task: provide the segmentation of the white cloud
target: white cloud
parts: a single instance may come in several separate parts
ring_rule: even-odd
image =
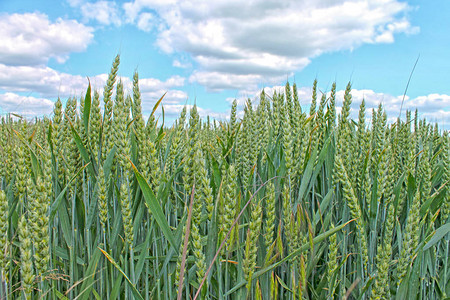
[[[139,79],[139,87],[141,94],[143,109],[145,111],[151,111],[155,103],[165,94],[161,104],[168,105],[177,105],[186,101],[188,97],[187,93],[183,91],[175,89],[183,86],[186,78],[176,75],[175,75],[163,81],[155,78],[143,78]],[[130,92],[131,90],[131,83],[130,85]]]
[[[122,23],[122,16],[120,8],[115,1],[111,1],[103,0],[91,2],[86,0],[66,0],[72,8],[77,8],[81,14],[83,22],[87,23],[93,20],[102,25],[111,25],[120,26]]]
[[[0,63],[0,91],[8,91],[3,98],[9,105],[2,105],[3,112],[15,112],[23,114],[30,115],[29,107],[33,106],[23,104],[34,100],[36,104],[43,99],[53,99],[60,97],[63,99],[74,96],[79,97],[85,93],[89,80],[93,90],[97,90],[103,96],[103,89],[109,74],[99,74],[88,78],[82,76],[59,72],[51,68],[42,66],[7,66]],[[165,105],[178,105],[187,101],[188,95],[183,91],[176,89],[184,85],[185,79],[186,78],[176,75],[163,80],[152,78],[141,78],[139,81],[142,103],[143,112],[150,112],[158,99],[166,93],[162,103]],[[132,94],[132,80],[128,77],[120,77],[124,86],[124,89],[127,94]],[[33,93],[33,97],[26,98],[28,102],[24,102],[22,96],[17,96],[17,93]],[[35,114],[42,115],[41,110],[37,109]]]
[[[23,14],[0,14],[0,63],[8,65],[35,65],[47,63],[50,58],[54,58],[61,63],[65,61],[70,53],[84,51],[93,39],[93,29],[77,22],[74,20],[65,20],[58,18],[55,22],[51,22],[45,14],[37,13],[27,13]]]
[[[185,68],[183,69],[191,68],[192,66],[192,64],[186,61],[182,61],[177,59],[175,59],[172,64],[172,66],[180,68]]]
[[[275,82],[278,77],[304,68],[315,57],[325,52],[353,49],[365,43],[390,43],[394,41],[395,35],[400,33],[413,34],[419,30],[410,24],[405,14],[409,9],[408,4],[394,0],[302,1],[290,0],[281,2],[277,1],[258,0],[245,2],[235,0],[203,1],[199,0],[189,1],[134,0],[123,5],[127,20],[138,24],[141,15],[155,12],[161,23],[157,43],[162,50],[168,53],[189,53],[199,67],[199,71],[190,77],[210,90],[239,89],[247,84],[255,86],[262,76],[267,79],[267,83]],[[211,75],[218,76],[219,79],[211,79]],[[226,82],[220,85],[219,78]]]
[[[151,31],[154,26],[155,28],[155,24],[154,15],[150,13],[144,12],[146,13],[141,13],[137,22],[137,27],[142,30],[147,32]]]
[[[411,111],[418,109],[420,113],[427,114],[434,113],[441,110],[450,108],[450,95],[440,94],[431,94],[424,96],[413,98],[406,96],[402,106],[403,95],[394,96],[384,93],[378,93],[372,90],[359,90],[353,89],[352,92],[353,101],[359,105],[354,107],[357,110],[362,99],[364,98],[366,103],[366,108],[376,108],[381,103],[382,103],[387,112],[388,115],[392,117],[398,117],[401,108],[403,116],[406,109]],[[337,99],[343,99],[344,91],[337,92]]]
[[[82,76],[59,72],[49,67],[39,66],[7,66],[0,63],[0,89],[15,92],[31,92],[38,93],[44,97],[69,96],[78,95],[86,89],[88,84],[88,78]],[[175,75],[164,81],[153,78],[141,78],[139,81],[140,89],[142,93],[157,91],[166,91],[176,87],[180,87],[184,85],[185,78]],[[89,77],[92,87],[97,89],[102,90],[108,78],[108,74],[100,74]],[[123,85],[129,92],[132,88],[132,82],[130,78],[126,77],[122,77]]]
[[[377,108],[380,102],[386,111],[388,118],[388,122],[395,122],[399,116],[404,119],[406,110],[413,111],[418,110],[420,118],[424,118],[429,122],[437,123],[443,127],[448,129],[450,125],[450,95],[442,94],[431,94],[414,98],[406,97],[402,104],[403,95],[395,96],[382,93],[377,93],[371,90],[352,90],[352,93],[354,104],[352,108],[352,117],[357,118],[358,109],[363,97],[366,102],[366,115],[371,118],[371,108]],[[338,92],[343,96],[343,91]]]
[[[447,128],[450,124],[450,110],[450,95],[442,94],[432,94],[411,98],[406,96],[402,106],[403,95],[395,96],[389,94],[376,92],[372,90],[366,89],[363,90],[351,89],[352,99],[351,117],[357,120],[359,108],[363,98],[364,98],[366,105],[366,117],[371,118],[373,108],[377,109],[379,104],[381,103],[386,111],[388,118],[388,122],[395,122],[399,116],[404,119],[406,110],[413,111],[418,110],[420,118],[426,118],[428,122],[435,122]],[[336,102],[338,106],[342,105],[344,93],[346,91],[341,90],[336,92]]]
[[[286,78],[286,76],[267,77],[257,74],[233,74],[221,72],[196,71],[190,76],[189,81],[192,82],[196,82],[206,87],[208,91],[218,92],[227,89],[238,89],[245,93],[253,93],[257,91],[259,86],[266,84],[274,84]]]
[[[402,106],[403,95],[395,96],[385,93],[376,92],[369,89],[357,90],[359,89],[351,89],[352,99],[352,104],[350,112],[350,117],[357,121],[360,104],[364,98],[365,102],[366,112],[366,116],[369,120],[372,115],[372,109],[377,110],[380,102],[387,114],[389,123],[395,122],[399,116],[401,107],[401,113],[400,117],[404,119],[407,110],[414,112],[417,108],[420,118],[425,118],[428,122],[437,123],[446,129],[450,128],[450,95],[442,94],[432,94],[411,98],[406,96]],[[303,108],[308,114],[312,96],[312,87],[298,87],[298,91],[299,101]],[[236,99],[241,110],[249,97],[255,105],[259,102],[260,91],[252,93],[240,93]],[[263,88],[267,97],[271,98],[275,91],[284,94],[286,87],[277,85]],[[343,101],[345,90],[338,90],[336,93],[336,112],[340,113]],[[322,94],[318,91],[317,100],[317,108]],[[230,103],[236,98],[227,98],[226,101]],[[331,94],[328,91],[327,97]]]
[[[259,104],[260,96],[262,89],[255,91],[243,91],[239,92],[237,98],[230,97],[225,100],[231,104],[235,99],[236,99],[238,107],[243,108],[246,104],[248,98],[250,98],[253,106]],[[312,93],[312,87],[297,87],[297,92],[299,99],[300,105],[304,106],[310,104]],[[272,97],[275,92],[279,94],[281,93],[284,94],[285,92],[285,86],[277,85],[273,86],[263,87],[265,95],[268,99],[272,99]]]
[[[154,91],[142,93],[141,95],[142,101],[143,111],[151,111],[158,100],[165,94],[165,95],[161,103],[165,106],[168,105],[180,105],[188,100],[188,95],[184,91],[176,90],[154,90]]]
[[[446,128],[444,129],[450,130],[450,111],[444,111],[443,109],[433,112],[428,112],[420,114],[423,118],[425,118],[430,122],[436,123],[442,127],[440,128]]]
[[[70,6],[74,7],[82,5],[82,3],[85,1],[83,0],[67,0],[67,2],[68,2]]]
[[[164,105],[164,109],[165,117],[170,119],[171,120],[177,119],[179,116],[184,107],[186,106],[188,113],[192,107],[192,105],[178,104],[162,104]],[[205,118],[208,116],[213,119],[218,120],[224,120],[228,118],[229,114],[228,112],[217,112],[210,109],[204,108],[197,106],[197,110],[201,118]],[[161,111],[161,108],[158,110]]]
[[[54,102],[48,99],[42,98],[38,98],[30,96],[24,96],[9,92],[0,95],[0,108],[2,113],[15,113],[28,118],[36,117],[40,117],[44,115],[49,115],[52,111]]]
[[[77,75],[62,73],[48,67],[42,66],[9,66],[0,64],[0,89],[15,92],[32,92],[37,93],[45,97],[56,97],[60,95],[70,96],[77,95],[81,90],[86,88],[88,83],[87,78]]]
[[[81,12],[83,16],[87,21],[94,20],[103,25],[109,25],[113,24],[117,26],[121,25],[121,19],[118,8],[115,2],[107,1],[99,1],[95,2],[78,3],[77,6],[80,6]]]
[[[8,92],[0,95],[0,115],[7,113],[14,113],[29,118],[49,116],[53,113],[54,101],[45,98],[19,95],[19,94]],[[164,106],[165,116],[171,120],[178,118],[180,113],[184,106],[182,103],[186,100],[187,96],[184,92],[175,90],[169,90],[162,102],[162,106]],[[148,116],[151,112],[155,103],[164,93],[163,91],[154,91],[156,92],[142,94],[143,101],[142,102],[144,115]],[[203,117],[209,116],[220,119],[224,117],[224,113],[215,112],[209,109],[205,109],[198,107],[199,114]],[[161,105],[157,113],[157,114],[161,114]]]
[[[184,85],[185,79],[185,78],[178,75],[174,75],[166,80],[167,81],[162,81],[158,79],[152,78],[143,78],[139,80],[139,84],[141,92],[145,92],[150,90],[161,89],[161,90],[168,89],[174,87],[180,87]]]
[[[393,43],[394,41],[394,34],[398,33],[403,32],[407,34],[415,34],[419,32],[421,30],[417,27],[411,27],[409,22],[405,19],[404,19],[397,22],[393,22],[393,23],[387,25],[384,29],[382,28],[381,32],[375,37],[374,42],[379,43]]]
[[[128,22],[134,22],[143,9],[148,8],[162,8],[166,6],[176,4],[177,0],[136,0],[132,2],[127,2],[123,4],[123,8],[125,12]]]

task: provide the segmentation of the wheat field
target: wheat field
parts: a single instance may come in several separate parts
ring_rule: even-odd
[[[417,110],[389,124],[383,105],[369,112],[362,101],[357,119],[351,120],[351,83],[347,85],[340,114],[336,110],[336,84],[327,95],[319,94],[314,80],[312,99],[299,99],[296,85],[286,84],[285,91],[267,95],[263,91],[256,104],[248,100],[241,119],[234,101],[228,121],[201,119],[196,106],[186,106],[171,127],[165,126],[155,111],[164,105],[164,95],[158,100],[147,122],[143,118],[137,72],[134,76],[132,94],[125,94],[123,84],[117,77],[120,59],[117,55],[103,91],[92,91],[89,83],[84,97],[57,101],[51,118],[37,119],[31,122],[14,115],[2,118],[0,128],[0,299],[444,299],[450,296],[449,238],[450,224],[450,141],[448,132],[420,119]],[[309,111],[303,111],[300,102],[311,104]]]

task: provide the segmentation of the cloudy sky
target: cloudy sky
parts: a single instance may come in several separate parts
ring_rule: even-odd
[[[80,96],[87,87],[88,79],[101,92],[115,55],[121,53],[120,75],[128,88],[135,69],[139,71],[144,113],[148,114],[159,97],[168,91],[163,103],[167,116],[175,116],[185,104],[198,104],[202,114],[222,118],[228,115],[232,99],[254,98],[264,88],[272,88],[284,85],[287,80],[299,86],[302,105],[309,106],[312,81],[317,78],[321,92],[328,92],[334,80],[342,91],[348,82],[352,82],[355,110],[364,96],[370,108],[382,102],[391,117],[396,118],[399,113],[405,88],[416,59],[420,56],[406,95],[402,110],[419,108],[422,116],[445,127],[450,128],[450,20],[447,14],[450,10],[450,0],[425,1],[369,0],[284,0],[218,1],[142,0],[119,1],[71,0],[54,1],[46,0],[0,0],[0,113],[15,112],[31,117],[50,114],[54,103],[58,96],[64,101],[70,96]]]

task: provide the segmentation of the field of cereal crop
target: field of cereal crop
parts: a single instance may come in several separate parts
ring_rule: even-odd
[[[336,84],[329,94],[319,94],[314,81],[312,99],[298,99],[297,86],[287,83],[283,93],[261,94],[256,104],[248,100],[243,114],[238,113],[235,101],[228,121],[200,119],[196,106],[187,106],[171,127],[163,126],[162,117],[152,114],[146,123],[142,114],[137,72],[131,96],[124,94],[123,84],[115,79],[120,63],[117,55],[103,91],[92,91],[89,85],[84,98],[55,102],[52,118],[38,119],[31,122],[13,115],[0,120],[0,243],[0,299],[335,299],[443,299],[450,296],[449,238],[450,192],[450,140],[447,132],[418,118],[418,112],[409,112],[390,125],[382,105],[376,110],[366,112],[364,102],[360,103],[359,119],[350,120],[351,84],[347,85],[342,110],[337,114],[335,104]],[[311,102],[310,111],[301,110],[300,101]],[[163,94],[155,109],[165,101]]]

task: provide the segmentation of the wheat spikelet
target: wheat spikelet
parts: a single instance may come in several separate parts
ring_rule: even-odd
[[[258,235],[259,237],[262,221],[262,211],[261,204],[259,201],[254,204],[252,208],[251,217],[248,230],[247,231],[247,235],[245,247],[245,257],[243,263],[243,268],[245,280],[247,281],[247,290],[249,295],[251,289],[252,281],[252,277],[255,270],[256,264],[257,245]]]
[[[342,185],[344,196],[348,206],[349,206],[352,218],[356,219],[357,234],[359,242],[363,265],[366,272],[367,272],[368,262],[368,245],[365,227],[364,223],[363,223],[361,210],[353,188],[343,164],[342,158],[338,154],[335,158],[335,166],[338,177]]]
[[[312,90],[312,97],[311,102],[309,115],[310,117],[315,116],[316,112],[317,96],[317,79],[315,79],[313,83]],[[310,123],[311,129],[312,129],[314,125],[314,121]]]
[[[21,260],[20,271],[22,281],[22,285],[24,296],[26,300],[32,299],[33,284],[35,276],[33,271],[32,254],[32,244],[30,232],[25,215],[22,215],[19,222],[19,227],[20,253]]]
[[[134,238],[133,233],[133,225],[132,210],[130,198],[129,193],[129,188],[128,188],[126,183],[125,182],[121,184],[120,191],[120,196],[119,194],[122,211],[122,215],[125,235],[125,239],[127,246],[131,249],[133,246],[133,242]]]
[[[391,247],[393,231],[395,222],[395,210],[393,201],[395,197],[392,197],[390,202],[386,206],[386,214],[387,214],[384,233],[384,238],[382,242],[378,246],[378,250],[376,258],[377,266],[377,276],[374,285],[372,289],[371,299],[390,299],[389,265],[391,260],[392,250],[392,245]]]
[[[337,236],[332,234],[329,238],[329,248],[327,264],[328,267],[327,270],[328,292],[329,298],[333,298],[335,293],[336,283],[332,281],[333,276],[336,271],[338,266],[337,263],[337,255],[338,251]],[[329,228],[333,229],[334,228],[334,224],[332,222]]]
[[[292,224],[291,215],[292,217],[292,209],[290,201],[290,189],[287,183],[285,183],[282,194],[283,220],[283,227],[285,236],[287,243],[292,242],[291,228]]]
[[[329,100],[329,104],[327,112],[327,114],[329,117],[327,120],[328,126],[334,128],[336,123],[336,106],[335,102],[336,92],[336,82],[333,82],[330,94]]]
[[[201,235],[199,231],[199,229],[196,223],[192,224],[190,235],[191,233],[191,244],[192,250],[196,259],[195,264],[197,267],[196,276],[197,274],[197,279],[200,285],[206,271],[205,255],[203,251],[203,246],[201,240]]]
[[[220,240],[223,240],[230,229],[235,217],[236,213],[235,208],[237,204],[237,173],[235,168],[232,164],[227,170],[223,168],[222,177],[222,188],[219,195],[220,199],[219,212],[219,227],[221,231],[221,236]],[[235,235],[231,234],[226,247],[232,247],[233,243],[234,243]]]
[[[110,72],[108,76],[107,82],[104,88],[103,97],[104,107],[104,111],[102,129],[102,160],[105,160],[107,156],[111,149],[110,146],[112,145],[110,139],[112,139],[113,134],[113,102],[111,98],[120,62],[120,55],[117,55],[114,61]]]
[[[8,214],[9,214],[8,203],[5,192],[2,190],[0,190],[0,270],[1,274],[6,274],[6,270],[8,257]]]
[[[413,260],[414,252],[417,246],[419,233],[419,228],[418,226],[420,222],[419,209],[420,211],[420,190],[418,189],[415,194],[410,211],[407,218],[404,237],[402,245],[402,250],[398,261],[397,270],[398,286],[405,276]]]
[[[17,163],[16,161],[17,168],[17,172],[15,186],[17,195],[19,199],[19,201],[23,201],[27,188],[27,181],[29,177],[29,170],[27,158],[26,159],[27,154],[27,150],[25,145],[20,145],[17,149]]]
[[[102,227],[104,234],[106,231],[108,219],[108,207],[107,192],[108,188],[107,183],[105,176],[104,171],[102,167],[100,167],[99,170],[98,177],[95,189],[95,193],[98,200],[99,216],[100,223]]]
[[[443,149],[442,160],[443,158],[444,171],[443,182],[447,182],[447,186],[444,200],[444,204],[442,218],[442,223],[445,223],[450,215],[450,186],[449,188],[450,180],[450,161],[449,157],[450,145],[450,141],[449,136],[447,130],[444,134],[442,144],[443,142]]]
[[[102,118],[100,106],[99,93],[95,90],[94,95],[92,102],[90,115],[89,136],[88,135],[90,145],[92,149],[94,156],[95,160],[98,161],[100,145],[100,137],[102,122]]]
[[[320,150],[322,147],[324,139],[324,135],[326,124],[326,122],[324,114],[325,106],[327,98],[325,93],[323,93],[320,101],[315,122],[315,130],[314,139]]]
[[[266,216],[264,226],[264,237],[266,249],[266,253],[267,253],[265,261],[268,262],[270,258],[269,256],[270,254],[269,250],[274,241],[275,229],[275,188],[273,182],[269,182],[266,189],[265,208],[265,212]]]
[[[43,174],[42,178],[38,177],[36,180],[36,185],[33,193],[35,197],[34,201],[36,202],[35,209],[32,213],[37,223],[37,231],[34,237],[34,244],[35,252],[34,256],[35,260],[35,264],[38,274],[41,278],[48,268],[48,264],[50,260],[49,245],[50,238],[49,233],[49,211],[52,195],[52,185],[51,162],[51,158],[50,151],[47,151],[42,158]]]

